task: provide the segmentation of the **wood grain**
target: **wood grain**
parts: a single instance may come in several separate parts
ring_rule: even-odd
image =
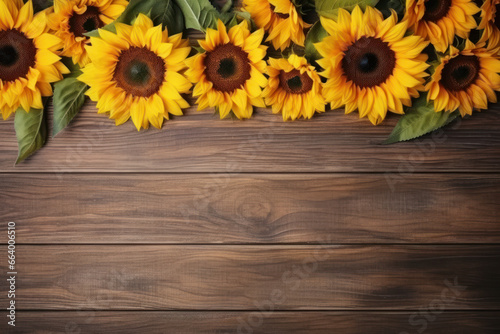
[[[252,172],[266,173],[287,172],[398,172],[411,173],[420,171],[431,172],[498,172],[500,168],[500,108],[496,105],[486,112],[478,113],[457,125],[448,127],[446,131],[427,136],[420,140],[392,145],[379,145],[390,133],[398,118],[390,117],[383,125],[375,127],[365,120],[359,120],[355,114],[344,115],[342,111],[329,111],[308,121],[283,122],[279,115],[273,115],[267,110],[258,110],[253,118],[245,121],[219,120],[211,111],[197,112],[191,107],[183,117],[177,117],[166,123],[163,130],[136,131],[130,122],[118,127],[104,115],[97,115],[94,103],[88,103],[72,124],[32,158],[16,167],[12,166],[17,155],[17,145],[12,121],[0,122],[0,172],[50,172],[57,173],[73,171],[90,172],[201,172],[205,173]]]
[[[255,310],[270,305],[277,310],[411,310],[442,305],[448,310],[500,310],[500,291],[498,287],[500,246],[323,246],[185,246],[110,245],[32,246],[18,246],[16,254],[19,273],[17,281],[16,302],[19,310],[63,310],[86,309],[109,310]],[[0,280],[0,291],[7,291],[7,280]],[[0,265],[1,272],[7,272],[5,260]]]
[[[143,312],[95,311],[19,312],[17,320],[15,333],[23,334],[52,333],[97,333],[116,334],[139,333],[157,334],[162,333],[191,334],[251,334],[287,334],[291,333],[314,334],[332,333],[355,334],[419,333],[422,329],[427,333],[454,334],[497,334],[500,330],[500,312],[452,312],[437,310],[408,312],[270,312],[266,313],[250,312],[173,312],[151,311]],[[7,333],[6,321],[1,321],[0,329],[3,333]],[[0,316],[5,319],[6,312],[0,312]]]
[[[74,243],[82,244],[147,243],[403,243],[500,243],[500,174],[467,175],[463,174],[444,175],[440,174],[408,175],[395,184],[388,183],[385,175],[359,174],[311,175],[307,174],[262,175],[240,174],[219,175],[159,174],[127,174],[121,175],[95,174],[65,174],[61,176],[50,174],[2,174],[0,178],[1,189],[0,199],[3,204],[0,214],[2,231],[10,219],[17,222],[17,243],[53,244]],[[0,233],[0,242],[7,243],[7,233]]]
[[[17,319],[15,331],[8,326],[5,308],[0,311],[0,333],[101,333],[105,334],[158,333],[363,334],[412,333],[469,334],[500,334],[500,222],[500,105],[414,141],[387,146],[381,145],[400,117],[391,116],[377,128],[353,114],[345,116],[342,110],[329,111],[310,120],[283,123],[280,115],[272,115],[268,109],[257,109],[251,121],[219,120],[212,110],[197,112],[194,107],[165,124],[163,130],[136,131],[131,122],[117,128],[105,115],[98,115],[94,103],[87,102],[75,121],[34,156],[14,168],[18,148],[12,120],[0,122],[0,241],[5,251],[7,221],[16,221]],[[192,46],[203,35],[189,31]],[[7,291],[7,280],[1,277],[0,291]],[[5,257],[0,263],[0,272],[7,272]],[[4,292],[0,303],[7,306]]]

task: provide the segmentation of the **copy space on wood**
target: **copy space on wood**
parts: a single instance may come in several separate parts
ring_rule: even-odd
[[[477,309],[498,310],[500,291],[498,287],[500,246],[475,245],[407,246],[241,246],[135,245],[48,245],[44,246],[24,245],[17,249],[17,267],[22,269],[17,281],[16,302],[20,310],[69,310],[74,309],[123,310],[257,310],[260,305],[272,303],[279,310],[415,310],[442,301],[448,310],[472,310]],[[0,290],[7,291],[7,280],[1,280]],[[6,272],[6,261],[0,265],[1,270]]]

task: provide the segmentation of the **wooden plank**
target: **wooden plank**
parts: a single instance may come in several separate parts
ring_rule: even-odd
[[[283,122],[280,115],[272,115],[269,110],[258,110],[253,118],[245,121],[219,120],[212,110],[197,112],[191,107],[183,117],[177,117],[166,123],[163,130],[136,131],[131,123],[118,127],[104,115],[97,115],[94,104],[88,103],[69,128],[55,138],[50,140],[45,148],[27,161],[14,168],[13,164],[17,155],[17,145],[12,121],[0,122],[0,172],[28,172],[39,171],[59,173],[71,171],[118,172],[243,172],[398,172],[498,172],[500,168],[500,108],[496,105],[486,112],[478,113],[457,125],[448,127],[447,131],[427,136],[422,140],[386,146],[380,144],[390,133],[399,118],[391,117],[382,125],[376,127],[352,114],[347,116],[341,111],[329,111],[308,121]]]
[[[291,333],[318,334],[326,333],[359,334],[384,334],[391,333],[402,334],[419,333],[419,330],[431,333],[450,334],[497,334],[500,330],[500,312],[453,312],[430,310],[410,312],[286,312],[159,312],[152,311],[142,312],[97,311],[17,312],[15,333],[100,333],[115,334],[138,333],[217,334],[224,333],[251,334],[287,334]],[[0,329],[4,333],[8,333],[7,321],[1,321]],[[6,312],[0,312],[1,319],[6,319]]]
[[[306,174],[268,175],[192,175],[130,174],[112,175],[66,174],[60,177],[50,174],[20,175],[4,174],[0,176],[2,209],[0,213],[1,226],[14,219],[17,224],[17,242],[29,244],[98,243],[154,243],[158,244],[181,243],[454,243],[500,243],[500,175],[488,174],[475,175],[455,174],[451,175],[431,174],[406,176],[401,182],[391,184],[384,175],[353,174],[315,175]],[[7,243],[7,233],[0,233],[0,242]]]
[[[16,304],[19,310],[65,310],[86,309],[109,310],[257,310],[263,305],[273,305],[276,310],[333,310],[337,309],[378,310],[416,310],[441,303],[449,310],[500,310],[500,291],[498,287],[500,246],[323,246],[181,246],[115,245],[29,246],[18,246],[17,259]],[[7,280],[0,280],[0,291],[7,291]],[[1,261],[0,270],[7,272],[6,261]]]

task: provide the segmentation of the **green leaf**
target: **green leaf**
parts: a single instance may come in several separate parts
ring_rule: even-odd
[[[39,149],[45,144],[47,133],[47,126],[43,109],[31,109],[29,113],[20,107],[16,112],[15,115],[14,125],[18,142],[18,157],[15,164],[17,164],[31,155]]]
[[[183,15],[182,17],[180,9],[174,2],[174,0],[131,0],[121,15],[113,22],[101,28],[112,32],[116,32],[115,23],[132,24],[140,13],[144,14],[149,16],[153,21],[155,25],[162,24],[167,27],[170,35],[176,34],[182,32],[184,28]],[[85,34],[86,36],[93,37],[99,37],[98,30],[93,31]]]
[[[185,22],[185,27],[195,29],[203,32],[208,28],[215,28],[217,25],[217,20],[220,18],[219,13],[211,4],[209,0],[176,0],[184,16]]]
[[[404,16],[405,6],[405,0],[379,0],[379,1],[376,6],[377,10],[378,8],[382,13],[384,17],[388,17],[392,14],[392,10],[393,10],[397,13],[399,18],[401,18]]]
[[[53,6],[53,0],[34,0],[32,1],[33,5],[33,8],[35,13],[42,11],[51,6]]]
[[[322,26],[320,20],[312,26],[307,35],[305,41],[305,56],[310,63],[312,63],[322,57],[316,49],[314,43],[320,42],[325,37],[329,35]]]
[[[193,48],[196,52],[202,54],[200,53],[204,53],[207,51],[202,48],[203,47],[197,46],[192,46],[192,50]]]
[[[254,24],[251,18],[250,13],[246,12],[234,11],[231,12],[221,13],[220,12],[219,17],[228,29],[229,29],[239,24],[243,20],[247,21],[249,29],[253,31]]]
[[[221,13],[229,13],[233,8],[233,4],[234,6],[233,0],[214,0],[210,3]]]
[[[378,0],[315,0],[316,8],[317,13],[321,16],[328,17],[326,18],[336,19],[338,12],[339,8],[342,8],[346,10],[351,11],[358,5],[364,10],[366,6],[370,6],[374,7],[378,2]]]
[[[183,32],[184,28],[184,18],[181,10],[176,3],[172,0],[157,0],[155,6],[151,10],[150,16],[153,21],[155,25],[161,24],[167,28],[170,35],[178,34]]]
[[[313,24],[319,20],[318,13],[317,15],[315,4],[315,0],[292,0],[292,2],[296,8],[296,9],[300,14],[302,18],[306,23]]]
[[[251,31],[257,29],[251,17],[250,13],[235,10],[230,12],[224,13],[220,13],[220,18],[224,23],[228,29],[238,24],[243,21],[247,21],[248,26]]]
[[[460,115],[458,111],[451,112],[435,112],[433,106],[433,102],[427,103],[425,93],[420,97],[414,101],[413,106],[409,108],[399,121],[388,138],[382,144],[390,144],[402,141],[411,140],[438,129],[448,124]]]
[[[72,74],[78,71],[80,71],[80,67],[78,64],[74,64],[72,58],[70,57],[66,57],[62,56],[61,58],[61,62],[67,67],[70,72],[70,73],[65,75],[65,77],[70,76],[72,76]]]
[[[78,80],[77,76],[82,73],[79,71],[58,82],[54,86],[54,95],[53,100],[54,112],[53,131],[52,135],[55,136],[66,127],[79,112],[85,101],[85,93],[89,87],[86,84]]]
[[[221,13],[221,16],[220,14],[221,19],[224,23],[228,29],[229,29],[237,25],[238,23],[237,16],[234,12],[232,13]]]

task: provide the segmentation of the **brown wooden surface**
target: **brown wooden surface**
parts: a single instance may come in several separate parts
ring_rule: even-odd
[[[292,172],[415,172],[498,172],[500,168],[500,156],[497,151],[500,144],[500,111],[497,105],[490,110],[448,127],[446,132],[428,136],[421,140],[393,145],[380,145],[390,133],[398,118],[393,116],[381,125],[376,127],[366,120],[359,120],[355,114],[346,115],[341,111],[330,111],[306,121],[283,122],[280,115],[273,115],[267,110],[258,110],[251,120],[219,120],[212,110],[197,112],[193,106],[184,115],[167,122],[162,130],[136,131],[131,122],[117,128],[105,115],[97,114],[93,103],[88,103],[75,123],[54,139],[28,162],[15,167],[13,163],[17,155],[17,144],[12,121],[0,122],[0,136],[2,144],[0,148],[0,172],[38,172],[63,173],[71,171],[98,172],[195,172],[212,173],[257,172],[261,173]]]
[[[280,115],[272,115],[269,110],[258,109],[251,121],[219,120],[212,110],[197,113],[193,107],[164,125],[164,129],[137,132],[130,122],[117,128],[106,116],[96,114],[95,103],[88,102],[72,124],[32,158],[14,168],[17,146],[12,120],[0,122],[0,231],[1,309],[6,308],[6,222],[17,222],[17,328],[7,327],[6,312],[0,311],[0,333],[94,333],[117,334],[140,333],[290,333],[405,334],[414,333],[477,334],[500,333],[500,109],[498,105],[419,140],[387,146],[380,144],[389,134],[399,118],[391,116],[378,127],[340,111],[329,111],[308,121],[282,123]],[[283,299],[270,303],[277,290]],[[449,290],[454,280],[462,289]]]
[[[417,333],[423,326],[428,333],[497,333],[500,327],[500,268],[500,196],[498,111],[488,111],[447,129],[443,142],[430,135],[419,141],[388,146],[380,146],[395,118],[382,127],[371,127],[353,117],[332,111],[312,121],[282,124],[278,116],[261,113],[248,122],[219,121],[209,113],[191,113],[166,124],[165,130],[136,132],[131,126],[115,127],[89,106],[62,135],[52,140],[34,157],[14,169],[15,143],[11,122],[0,122],[0,135],[3,141],[0,158],[0,219],[3,232],[8,221],[16,221],[18,246],[17,325],[15,331],[0,321],[0,332],[31,333],[245,333],[242,322],[255,319],[277,289],[286,297],[262,318],[262,324],[250,327],[253,333]],[[446,283],[455,281],[465,288],[453,299],[444,303],[441,296],[450,292]],[[282,278],[285,272],[304,276],[293,290]],[[6,233],[0,233],[0,243],[6,244]],[[1,280],[0,290],[6,291],[6,280]],[[304,261],[315,269],[305,272]],[[323,260],[310,263],[316,254]],[[6,273],[5,261],[0,267]]]
[[[500,243],[500,175],[494,174],[413,174],[394,184],[383,174],[250,174],[228,175],[152,174],[66,174],[61,176],[52,174],[0,174],[2,189],[0,199],[4,207],[0,214],[3,229],[12,217],[17,219],[18,243],[54,244],[177,243],[337,243]],[[1,233],[0,242],[7,243],[7,234]]]
[[[453,299],[444,304],[447,310],[478,309],[497,310],[500,300],[498,278],[500,274],[500,246],[472,245],[466,246],[324,246],[255,246],[117,245],[48,245],[42,246],[18,246],[17,263],[20,273],[17,281],[16,298],[19,310],[82,309],[113,310],[167,310],[171,309],[190,310],[251,310],[270,302],[281,310],[320,310],[343,309],[372,310],[411,310],[430,303],[435,299]],[[0,291],[8,291],[5,279],[0,285]],[[1,265],[2,272],[8,271],[6,265]]]
[[[20,321],[15,333],[29,334],[36,333],[105,333],[144,333],[153,334],[166,333],[189,334],[205,334],[240,333],[282,334],[297,333],[306,334],[339,333],[351,334],[364,333],[376,334],[399,333],[418,333],[417,331],[425,327],[425,332],[447,334],[497,334],[500,330],[499,322],[500,312],[452,312],[446,311],[437,315],[427,312],[346,312],[282,312],[276,311],[262,316],[256,312],[169,312],[159,311],[137,312],[99,312],[87,311],[29,312],[20,311],[18,316]],[[0,322],[0,330],[7,330],[4,322]],[[5,318],[6,312],[0,312],[0,317]]]

